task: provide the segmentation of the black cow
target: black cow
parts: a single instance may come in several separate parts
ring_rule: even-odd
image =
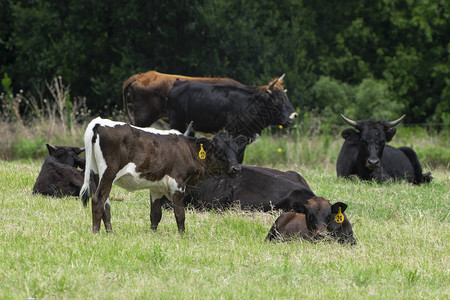
[[[352,227],[345,213],[347,205],[341,202],[338,202],[330,206],[329,201],[321,197],[314,197],[307,200],[307,205],[301,205],[297,202],[292,203],[294,210],[301,213],[291,212],[285,212],[279,216],[269,231],[265,241],[270,241],[277,240],[282,241],[293,238],[302,238],[306,240],[313,241],[327,238],[336,239],[341,243],[349,243],[354,246],[357,243],[353,235]],[[340,211],[342,215],[342,220],[335,220]]]
[[[176,80],[168,96],[168,112],[170,127],[182,131],[190,121],[194,121],[194,130],[210,134],[225,129],[233,136],[243,135],[247,138],[249,143],[269,125],[275,125],[290,126],[297,115],[284,90],[273,88],[277,82],[281,78],[272,82],[269,87],[263,90],[259,87],[227,84],[213,84],[198,82]],[[238,161],[242,164],[244,151],[239,154]]]
[[[84,151],[84,148],[61,146],[53,146],[49,144],[46,144],[49,154],[50,155],[46,158],[33,188],[33,194],[40,194],[57,197],[72,196],[78,196],[81,187],[83,183],[84,177],[85,160],[77,156]],[[96,185],[93,179],[90,183],[92,190],[95,190]]]
[[[296,172],[290,171],[285,172],[277,170],[266,168],[245,165],[241,165],[241,174],[235,178],[230,178],[223,176],[211,178],[205,180],[193,187],[187,187],[189,195],[184,198],[186,203],[197,209],[214,209],[219,210],[237,206],[242,209],[269,211],[273,209],[280,209],[287,212],[293,210],[310,215],[309,228],[323,228],[323,220],[332,218],[331,214],[334,210],[328,200],[316,196],[302,176]],[[352,229],[347,219],[343,227],[328,223],[328,235],[334,236],[340,240],[352,243]],[[315,203],[321,198],[321,209],[313,209],[310,203]],[[308,234],[312,237],[318,237],[317,229],[311,229]],[[342,206],[344,212],[346,204],[339,202],[335,206]]]
[[[345,140],[338,157],[336,168],[338,177],[347,177],[355,175],[364,180],[375,180],[379,182],[383,182],[389,180],[405,180],[414,184],[421,184],[426,182],[430,182],[432,178],[430,172],[423,174],[421,165],[414,150],[408,147],[395,148],[389,145],[384,145],[388,142],[391,141],[396,132],[395,126],[399,124],[406,115],[392,122],[367,120],[355,121],[351,120],[342,115],[341,116],[346,122],[358,130],[356,131],[350,128],[343,131],[342,136]]]

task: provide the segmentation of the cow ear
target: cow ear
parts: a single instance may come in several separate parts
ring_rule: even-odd
[[[208,152],[210,150],[211,150],[212,145],[213,141],[205,138],[199,138],[197,139],[196,140],[196,144],[198,149],[200,149],[202,143],[203,147],[203,149]]]
[[[303,213],[304,215],[305,211],[305,205],[302,203],[298,201],[293,201],[291,205],[293,210],[298,213]]]
[[[345,129],[341,134],[341,135],[345,140],[351,142],[356,143],[358,142],[360,138],[359,133],[354,130],[355,129],[347,128],[349,129]]]
[[[392,129],[391,127],[388,131],[387,129],[386,136],[386,140],[387,142],[391,141],[395,134],[396,134],[396,130],[397,130],[394,126]]]
[[[337,213],[339,212],[339,206],[341,209],[342,214],[345,210],[346,210],[347,206],[345,203],[341,202],[336,202],[338,203],[333,204],[331,208],[332,213],[336,214]]]
[[[239,137],[234,138],[234,142],[238,145],[238,149],[240,150],[245,149],[245,147],[249,142],[248,143],[248,138],[242,135],[237,136]]]
[[[76,154],[78,155],[86,150],[84,149],[86,148],[81,148],[75,147],[73,148]]]
[[[50,156],[52,156],[53,153],[57,150],[55,146],[48,144],[46,144],[48,151]]]

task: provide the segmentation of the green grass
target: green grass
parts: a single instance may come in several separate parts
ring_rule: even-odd
[[[333,201],[344,201],[349,205],[347,214],[352,224],[358,244],[354,247],[331,243],[310,243],[301,241],[275,244],[264,242],[265,235],[279,213],[244,212],[233,210],[220,213],[189,211],[186,216],[186,232],[184,236],[178,235],[172,211],[165,211],[157,233],[150,230],[148,191],[130,193],[115,187],[112,193],[112,218],[113,234],[106,234],[104,228],[98,236],[91,233],[91,208],[85,209],[78,199],[69,197],[62,199],[30,195],[40,168],[40,162],[0,162],[0,283],[0,299],[25,299],[29,297],[65,299],[160,299],[305,299],[331,298],[350,299],[397,299],[432,298],[449,299],[449,243],[450,239],[449,222],[450,201],[449,196],[450,176],[448,169],[432,169],[434,180],[430,185],[414,186],[404,183],[373,184],[335,178],[334,170],[311,169],[297,169],[307,180],[316,193]]]

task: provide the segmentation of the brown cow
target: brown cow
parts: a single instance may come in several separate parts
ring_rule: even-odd
[[[151,125],[159,119],[168,117],[167,112],[167,97],[176,79],[183,81],[191,81],[207,83],[220,83],[241,86],[245,86],[234,79],[226,78],[202,77],[193,77],[178,75],[165,74],[154,71],[147,71],[149,72],[135,74],[126,80],[123,84],[123,88],[122,92],[124,108],[127,113],[130,122],[137,126],[146,127]],[[128,97],[131,99],[134,116],[134,123],[129,110]],[[273,87],[275,89],[283,89],[282,80],[278,80]],[[263,90],[267,89],[268,85],[259,87]],[[277,79],[273,79],[270,84]]]
[[[164,195],[173,202],[174,212],[179,232],[184,232],[185,212],[183,202],[183,196],[187,184],[193,185],[211,176],[220,175],[225,173],[230,176],[235,176],[240,173],[241,168],[236,159],[236,154],[239,149],[236,143],[227,132],[217,133],[212,140],[203,138],[197,139],[181,135],[179,131],[173,130],[169,131],[135,127],[125,123],[96,118],[87,127],[84,138],[86,153],[86,165],[84,183],[80,193],[84,206],[88,201],[87,193],[90,174],[90,170],[99,175],[99,185],[92,199],[93,233],[99,232],[102,219],[107,231],[111,231],[109,195],[113,184],[117,185],[131,191],[149,188],[152,201],[150,216],[152,229],[156,230],[162,216],[160,198]]]
[[[325,238],[337,239],[341,243],[348,243],[352,245],[356,244],[356,240],[353,236],[353,232],[352,227],[347,217],[344,213],[347,207],[346,203],[338,202],[332,205],[327,199],[320,197],[315,197],[308,199],[306,205],[299,202],[293,203],[293,207],[296,212],[286,212],[279,216],[269,231],[265,241],[280,240],[285,240],[291,238],[302,238],[306,240],[313,241]],[[342,223],[337,223],[335,217],[339,212],[339,207],[344,218]]]

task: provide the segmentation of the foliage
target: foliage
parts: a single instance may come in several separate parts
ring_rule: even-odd
[[[265,85],[269,79],[286,73],[286,85],[292,103],[304,111],[317,110],[331,117],[334,112],[350,107],[365,115],[372,112],[366,105],[375,99],[375,109],[387,103],[390,107],[379,113],[384,117],[389,110],[407,112],[407,123],[442,122],[441,117],[450,112],[450,65],[448,61],[449,51],[449,2],[444,0],[432,1],[428,0],[410,1],[399,0],[353,1],[338,4],[330,1],[227,1],[223,0],[153,1],[131,0],[126,2],[115,0],[109,1],[65,0],[54,2],[42,0],[24,1],[4,0],[0,14],[3,21],[0,26],[0,74],[7,73],[12,80],[13,91],[35,88],[39,90],[55,76],[62,76],[71,87],[71,98],[85,96],[91,109],[97,112],[121,104],[121,85],[124,80],[135,73],[154,69],[162,72],[198,76],[222,76],[231,77],[248,84]],[[334,90],[324,95],[326,86]],[[44,99],[50,93],[44,90]]]
[[[255,298],[294,299],[344,298],[348,299],[373,298],[387,299],[444,298],[448,295],[449,274],[447,269],[449,246],[449,183],[448,172],[436,172],[430,185],[414,186],[406,183],[380,184],[339,179],[331,172],[324,172],[318,169],[296,168],[305,178],[317,194],[333,202],[342,201],[349,205],[345,213],[351,222],[358,244],[352,247],[335,243],[294,241],[289,243],[265,243],[264,238],[279,212],[266,213],[229,210],[222,213],[204,212],[189,210],[186,215],[186,232],[183,237],[178,234],[172,210],[165,210],[157,233],[150,229],[148,191],[128,192],[113,186],[111,200],[113,234],[106,234],[103,229],[97,236],[91,233],[91,207],[84,208],[76,197],[58,199],[30,194],[41,165],[35,162],[28,163],[0,161],[1,201],[1,217],[0,238],[5,246],[0,253],[0,299],[50,298],[97,299],[148,298],[167,299],[208,299],[212,298],[241,299]]]

